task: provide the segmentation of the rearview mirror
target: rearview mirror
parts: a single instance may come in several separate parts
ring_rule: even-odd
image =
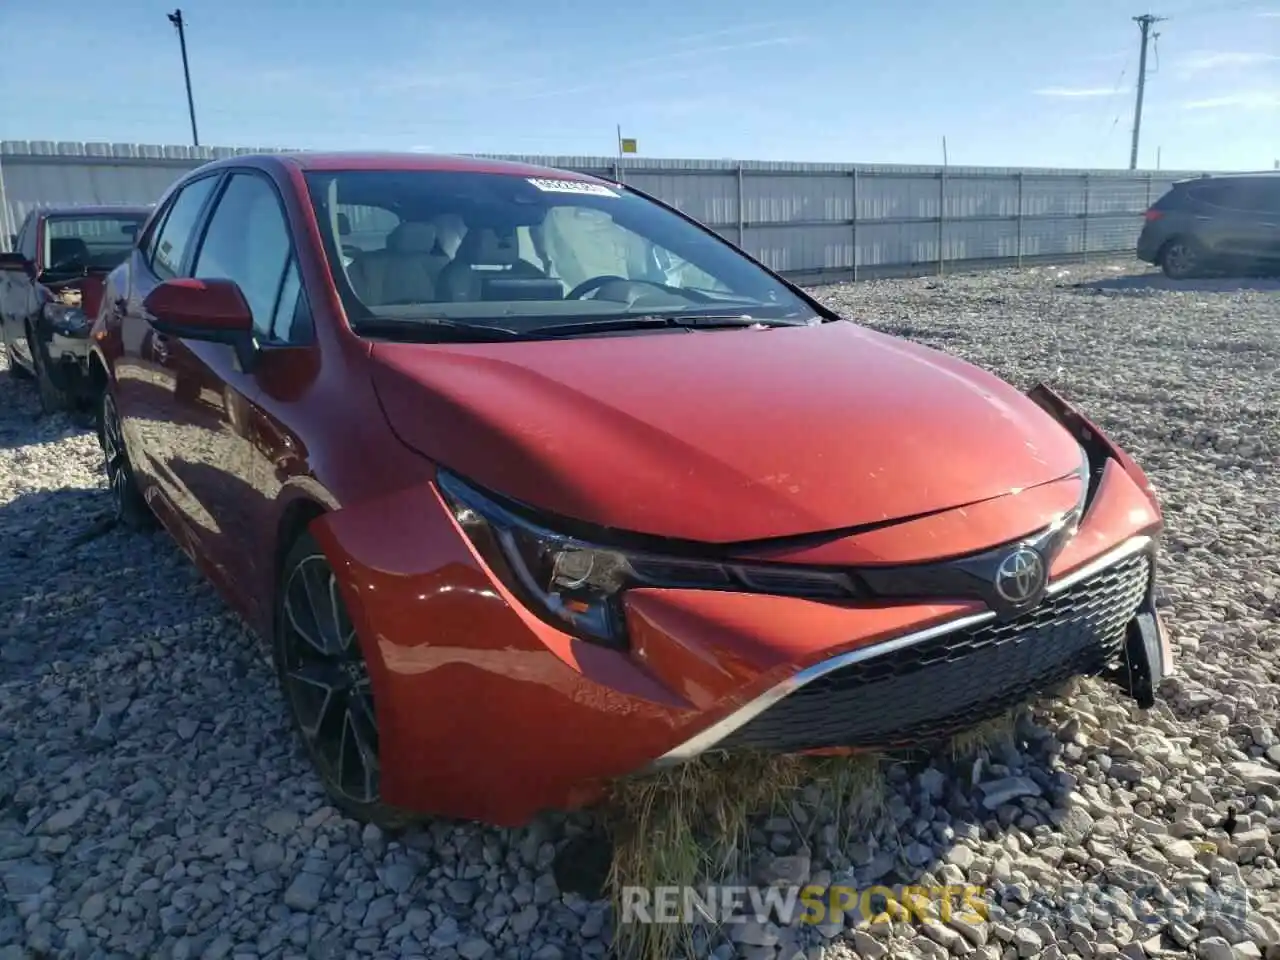
[[[32,264],[20,253],[16,252],[9,252],[5,253],[0,253],[0,271],[11,271],[31,274]]]
[[[158,332],[186,339],[223,343],[234,347],[242,370],[247,372],[256,360],[257,344],[254,336],[252,312],[240,288],[233,280],[177,278],[163,282],[147,295],[142,303],[153,328]]]

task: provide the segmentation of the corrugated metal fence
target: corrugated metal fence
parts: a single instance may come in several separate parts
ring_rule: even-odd
[[[605,176],[650,192],[704,222],[772,268],[802,280],[840,279],[889,274],[943,272],[950,268],[1061,261],[1133,251],[1145,209],[1176,180],[1197,173],[900,166],[877,164],[835,164],[520,156],[508,157]],[[252,152],[259,149],[0,141],[0,248],[5,249],[30,207],[56,203],[134,203],[155,201],[175,177],[211,159]]]

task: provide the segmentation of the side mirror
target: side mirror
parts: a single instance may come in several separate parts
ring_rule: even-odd
[[[7,252],[5,253],[0,253],[0,271],[5,271],[20,272],[29,275],[32,273],[32,265],[20,252]]]
[[[256,360],[258,348],[254,334],[252,312],[239,286],[231,280],[178,278],[163,282],[149,293],[142,303],[155,331],[180,338],[228,344],[234,348],[242,370],[249,371]]]

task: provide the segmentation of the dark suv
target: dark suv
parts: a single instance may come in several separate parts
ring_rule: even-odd
[[[1138,240],[1137,258],[1161,266],[1168,278],[1183,279],[1209,272],[1280,268],[1280,172],[1223,176],[1207,176],[1178,182],[1145,213],[1146,222]]]

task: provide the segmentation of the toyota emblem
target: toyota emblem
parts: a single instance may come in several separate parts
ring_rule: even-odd
[[[1027,603],[1037,597],[1045,587],[1047,576],[1044,562],[1039,552],[1029,547],[1023,546],[1015,550],[1003,559],[996,571],[994,585],[999,596],[1012,605],[1019,606]]]

